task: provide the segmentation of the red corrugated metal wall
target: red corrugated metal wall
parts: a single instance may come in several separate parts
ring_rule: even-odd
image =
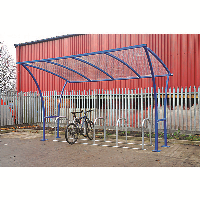
[[[16,47],[17,58],[17,62],[30,60],[50,58],[71,55],[86,53],[116,48],[141,44],[145,44],[155,52],[164,62],[174,76],[170,78],[169,87],[179,87],[200,86],[200,81],[198,75],[200,71],[200,34],[87,34],[85,35],[81,35],[58,39],[57,40],[40,42],[27,45],[20,45]],[[116,88],[127,88],[131,89],[140,88],[146,88],[152,85],[152,79],[142,79],[140,80],[132,80],[110,81],[91,83],[84,83],[68,84],[66,89],[73,90],[104,89],[104,90]],[[53,90],[60,91],[64,85],[64,81],[59,78],[45,72],[34,69],[31,70],[37,79],[42,91]],[[17,83],[17,91],[36,91],[37,89],[29,74],[22,66],[18,66]],[[165,78],[156,78],[157,86],[161,87],[165,86]]]

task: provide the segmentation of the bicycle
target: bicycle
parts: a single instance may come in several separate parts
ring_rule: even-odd
[[[65,137],[67,142],[72,145],[73,144],[77,141],[79,135],[84,135],[82,136],[87,137],[91,140],[93,139],[93,135],[94,123],[88,118],[86,114],[89,112],[93,111],[94,110],[89,110],[84,112],[84,116],[77,118],[76,115],[77,113],[81,113],[84,111],[82,110],[79,112],[71,112],[73,115],[74,119],[73,123],[68,124],[65,131]]]

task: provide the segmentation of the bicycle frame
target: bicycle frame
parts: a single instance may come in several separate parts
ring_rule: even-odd
[[[84,135],[82,136],[87,137],[91,140],[93,139],[92,135],[90,134],[94,125],[93,126],[93,122],[87,117],[87,112],[91,112],[93,110],[89,110],[84,112],[84,116],[78,117],[76,117],[76,113],[81,113],[84,111],[76,112],[70,112],[72,113],[74,118],[73,123],[70,123],[67,127],[65,132],[65,136],[66,140],[69,144],[74,144],[80,135]],[[74,135],[77,135],[75,139],[74,136]],[[68,135],[68,129],[70,133]],[[68,136],[72,136],[72,138],[70,137]],[[70,140],[71,138],[72,140],[72,141]]]
[[[83,128],[85,123],[88,118],[89,121],[89,119],[86,114],[87,112],[91,112],[89,111],[85,111],[84,114],[84,116],[80,117],[76,117],[75,113],[74,116],[75,119],[73,121],[73,122],[77,127],[79,130],[79,135],[80,133],[80,129],[82,129]],[[80,120],[79,121],[79,122],[76,122],[76,119]],[[83,119],[82,123],[80,123],[80,121]],[[86,130],[84,128],[84,134]],[[79,127],[79,123],[81,126],[82,127]]]

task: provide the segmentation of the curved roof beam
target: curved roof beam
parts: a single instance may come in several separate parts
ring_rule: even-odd
[[[93,67],[97,69],[105,74],[113,80],[115,80],[112,76],[100,68],[93,64],[89,62],[76,57],[71,57],[74,59],[84,63]]]
[[[129,65],[118,57],[113,55],[109,53],[107,53],[105,54],[117,60],[128,67],[130,69],[139,77],[137,78],[141,78],[141,76]]]
[[[22,64],[23,65],[35,68],[49,73],[58,77],[66,81],[70,82],[70,81],[59,75],[52,72],[48,70],[46,70],[42,68],[38,67],[28,64],[24,64],[26,63]]]
[[[91,79],[88,78],[82,74],[78,72],[77,71],[70,68],[61,64],[55,63],[56,62],[46,61],[48,63],[56,65],[62,67],[71,71],[81,76],[87,80],[91,82]]]
[[[154,56],[163,66],[170,76],[171,74],[171,73],[162,60],[149,48],[147,46],[147,50],[153,55],[154,55]]]

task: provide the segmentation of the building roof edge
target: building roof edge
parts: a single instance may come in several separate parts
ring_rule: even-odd
[[[66,35],[58,36],[44,39],[32,41],[30,42],[21,43],[17,44],[14,44],[15,48],[19,46],[31,45],[32,44],[40,43],[49,41],[61,39],[71,37],[82,35],[85,35],[83,34],[68,34]]]

